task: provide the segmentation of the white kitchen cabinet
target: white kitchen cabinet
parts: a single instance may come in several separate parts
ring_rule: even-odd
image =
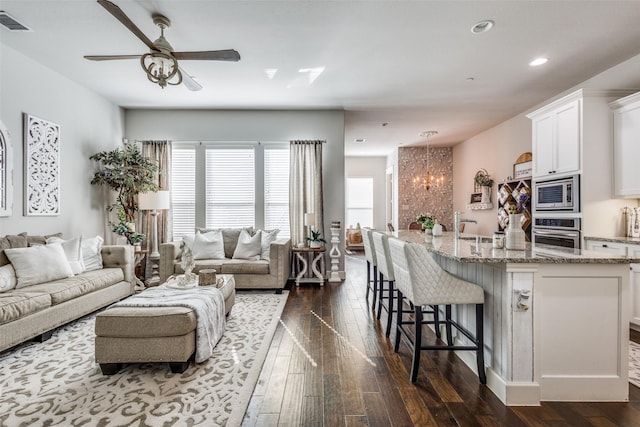
[[[582,118],[581,109],[582,95],[580,91],[553,103],[552,103],[528,115],[532,122],[533,178],[539,178],[579,172],[581,168],[580,155],[581,144]]]
[[[586,249],[601,252],[608,253],[614,255],[627,256],[627,245],[619,243],[598,241],[594,240],[586,240]]]
[[[640,157],[640,92],[615,101],[609,104],[613,111],[614,183],[614,196],[640,198],[640,169],[637,164]]]
[[[632,328],[640,331],[640,264],[631,264],[630,275],[630,314],[631,312],[630,325]],[[620,255],[628,256],[634,258],[640,258],[640,245],[632,244],[626,244],[615,242],[607,242],[596,240],[585,239],[586,249]]]

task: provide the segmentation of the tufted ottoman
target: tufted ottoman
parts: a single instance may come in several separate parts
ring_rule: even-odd
[[[186,307],[174,306],[176,307],[111,307],[96,315],[95,332],[95,358],[104,375],[116,374],[124,363],[169,362],[172,373],[180,373],[186,370],[195,351],[196,342],[196,315],[192,310]],[[221,281],[218,286],[223,295],[225,303],[225,315],[229,314],[235,302],[235,283],[233,275],[218,275]]]

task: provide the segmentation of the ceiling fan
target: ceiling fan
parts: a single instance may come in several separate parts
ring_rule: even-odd
[[[164,30],[170,27],[170,20],[161,14],[152,14],[153,23],[160,28],[161,33],[159,38],[152,42],[126,15],[117,5],[107,0],[98,0],[96,1],[117,19],[150,49],[149,53],[137,55],[88,55],[83,58],[95,61],[131,59],[139,58],[142,67],[150,81],[157,84],[162,88],[168,85],[177,85],[184,83],[189,90],[196,91],[203,87],[179,66],[178,60],[201,60],[240,61],[240,54],[234,49],[208,51],[176,52],[164,36]]]

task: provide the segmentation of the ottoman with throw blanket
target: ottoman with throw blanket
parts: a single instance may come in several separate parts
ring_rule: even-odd
[[[96,316],[95,333],[95,357],[104,375],[111,375],[118,372],[123,363],[169,362],[172,372],[179,373],[187,369],[194,352],[196,364],[203,362],[211,356],[213,349],[223,334],[225,325],[225,313],[228,314],[235,300],[235,283],[232,275],[219,275],[222,279],[219,289],[214,286],[189,289],[174,289],[163,286],[148,289],[139,294],[113,305]]]

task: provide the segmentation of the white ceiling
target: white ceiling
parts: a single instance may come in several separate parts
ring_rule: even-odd
[[[172,27],[164,33],[176,51],[236,49],[242,57],[239,63],[211,61],[181,61],[181,65],[205,87],[201,92],[189,92],[184,86],[162,89],[147,80],[137,60],[94,62],[83,59],[83,55],[120,54],[142,54],[147,47],[94,0],[0,0],[1,8],[35,31],[19,33],[0,28],[0,41],[126,108],[299,109],[342,109],[346,110],[345,155],[385,155],[395,147],[425,143],[418,132],[435,129],[440,133],[429,141],[434,145],[453,145],[489,128],[625,60],[640,53],[640,1],[321,1],[275,1],[113,0],[151,40],[157,39],[158,29],[152,22],[151,13],[162,13],[172,20]],[[487,18],[497,23],[491,32],[475,35],[469,30],[474,23]],[[640,87],[640,69],[625,75],[625,88]],[[312,83],[299,69],[324,67],[324,72]],[[529,68],[528,62],[539,55],[551,58],[547,66]],[[279,69],[272,80],[264,71],[269,68]],[[366,138],[366,144],[353,144],[355,138]]]

